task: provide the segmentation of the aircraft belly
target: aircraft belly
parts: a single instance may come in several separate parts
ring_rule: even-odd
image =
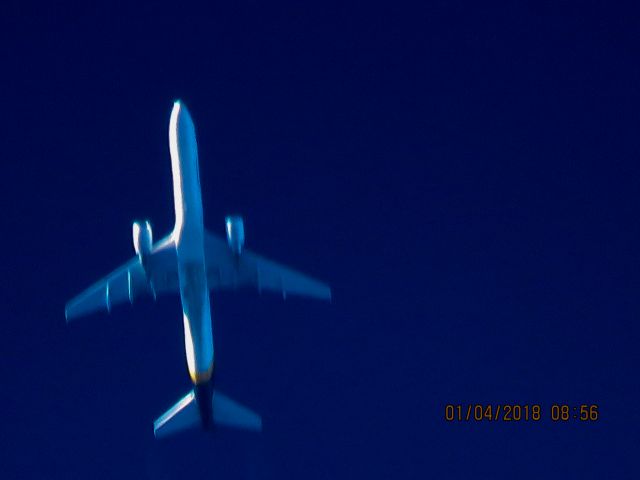
[[[185,334],[185,347],[189,371],[192,381],[197,384],[207,381],[211,376],[213,368],[214,356],[212,327],[208,287],[203,262],[181,264],[179,269],[181,298],[183,307],[183,318]]]

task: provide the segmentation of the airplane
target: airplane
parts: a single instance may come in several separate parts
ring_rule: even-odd
[[[64,307],[67,323],[80,317],[97,312],[110,312],[113,307],[146,296],[155,298],[159,295],[179,292],[182,304],[185,350],[188,370],[193,386],[192,390],[154,422],[155,438],[162,438],[199,426],[208,431],[220,426],[255,431],[262,431],[262,421],[259,415],[214,389],[214,349],[210,302],[210,291],[251,286],[261,291],[278,292],[285,298],[290,294],[331,301],[331,290],[326,284],[263,257],[244,248],[245,233],[242,216],[230,215],[225,218],[226,240],[204,229],[197,146],[194,123],[185,105],[178,99],[174,103],[169,122],[169,141],[174,193],[175,227],[171,233],[154,244],[151,225],[148,220],[133,222],[133,235],[134,257],[69,301]]]

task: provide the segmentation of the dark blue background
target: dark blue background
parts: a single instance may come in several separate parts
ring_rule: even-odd
[[[0,18],[2,111],[0,120],[3,272],[2,276],[0,469],[2,478],[121,479],[236,478],[636,478],[639,472],[638,304],[640,43],[637,12],[592,2],[475,6],[476,2],[387,3],[299,2],[218,2],[205,10],[192,10],[181,4],[96,7],[87,2],[75,11],[56,5],[3,5]],[[210,436],[197,432],[163,442],[153,440],[152,421],[189,389],[178,297],[169,297],[66,326],[64,302],[132,255],[131,220],[151,218],[157,239],[172,228],[173,208],[167,133],[170,109],[176,97],[188,104],[197,127],[206,225],[222,234],[225,213],[243,213],[249,247],[329,282],[335,295],[333,305],[240,292],[212,296],[219,388],[262,414],[266,430],[259,437],[226,430]],[[445,403],[542,403],[546,419],[538,423],[445,423]],[[600,421],[590,424],[550,422],[547,408],[554,402],[600,405]]]

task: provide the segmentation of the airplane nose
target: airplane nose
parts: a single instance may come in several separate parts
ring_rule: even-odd
[[[193,135],[195,130],[192,118],[187,108],[183,103],[179,102],[180,103],[175,104],[174,109],[177,108],[177,113],[178,117],[177,119],[178,123],[178,127],[181,132],[190,136]]]
[[[195,130],[193,122],[189,112],[185,105],[179,99],[174,101],[170,122],[170,131],[175,132],[176,140],[185,135],[192,136]]]

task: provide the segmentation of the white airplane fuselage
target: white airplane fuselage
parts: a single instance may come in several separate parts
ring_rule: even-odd
[[[179,102],[175,102],[170,118],[169,137],[173,182],[176,223],[172,233],[177,255],[179,284],[183,311],[185,350],[190,377],[195,386],[196,397],[204,396],[209,398],[198,398],[200,405],[210,405],[212,387],[211,383],[214,366],[214,351],[209,292],[207,281],[204,248],[204,234],[203,213],[199,173],[197,146],[194,125],[190,115],[185,106]],[[202,412],[203,423],[208,424],[208,412]]]

